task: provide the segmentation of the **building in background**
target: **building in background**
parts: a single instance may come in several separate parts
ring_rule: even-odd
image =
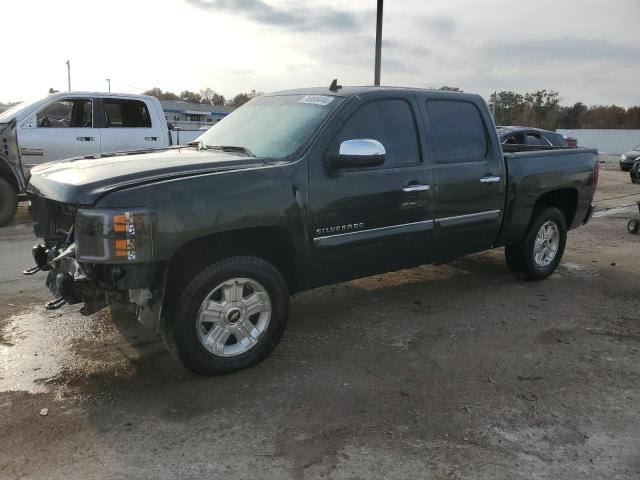
[[[223,105],[198,104],[175,100],[160,100],[167,122],[178,128],[185,130],[196,130],[209,127],[216,123],[233,111],[236,107]]]

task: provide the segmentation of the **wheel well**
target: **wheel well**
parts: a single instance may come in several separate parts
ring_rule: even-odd
[[[18,184],[17,180],[14,174],[11,170],[5,163],[1,158],[0,161],[0,178],[4,178],[18,191],[20,190]]]
[[[205,236],[193,240],[180,247],[169,263],[167,292],[177,292],[180,288],[172,288],[183,285],[198,272],[215,262],[225,257],[240,255],[249,255],[261,258],[274,265],[283,276],[291,293],[297,292],[298,279],[295,261],[296,255],[294,243],[287,231],[281,227],[255,227]]]
[[[568,229],[573,222],[577,210],[578,198],[577,190],[570,188],[566,188],[548,192],[539,197],[536,202],[532,219],[532,221],[535,220],[537,213],[549,205],[560,210],[563,213]]]

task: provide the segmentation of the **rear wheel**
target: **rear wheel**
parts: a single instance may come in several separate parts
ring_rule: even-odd
[[[14,216],[16,212],[18,204],[17,192],[15,188],[7,179],[0,177],[0,226],[2,226],[9,222]]]
[[[636,219],[632,219],[628,221],[627,227],[629,232],[633,234],[637,234],[640,229],[640,222]]]
[[[203,375],[223,374],[248,367],[264,359],[281,339],[287,323],[289,307],[289,295],[284,279],[277,269],[264,260],[253,257],[232,257],[217,262],[204,270],[186,285],[179,299],[173,319],[172,330],[178,356],[187,367]]]
[[[541,280],[552,274],[561,260],[566,244],[567,230],[564,215],[557,208],[549,207],[540,212],[529,228],[523,241],[517,245],[512,245],[505,249],[505,253],[509,267],[523,273],[531,280]]]

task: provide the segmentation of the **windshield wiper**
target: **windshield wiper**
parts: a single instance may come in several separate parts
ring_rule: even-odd
[[[218,150],[226,152],[235,152],[239,153],[244,154],[251,157],[256,157],[256,155],[251,152],[248,148],[242,146],[224,145],[202,145],[200,149],[208,150],[206,149]]]

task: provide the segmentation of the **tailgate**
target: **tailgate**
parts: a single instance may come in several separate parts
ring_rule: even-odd
[[[16,178],[19,191],[24,192],[26,183],[20,157],[17,138],[16,121],[14,119],[6,123],[0,123],[0,169],[9,171]]]

